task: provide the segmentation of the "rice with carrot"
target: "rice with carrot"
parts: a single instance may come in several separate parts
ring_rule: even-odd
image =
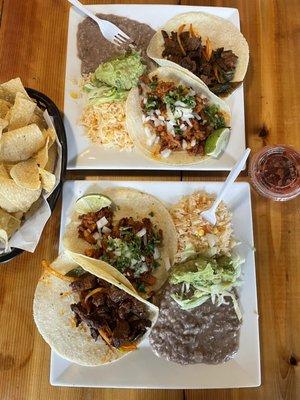
[[[196,253],[204,254],[208,256],[225,254],[229,256],[233,248],[237,244],[233,236],[233,230],[231,221],[232,215],[227,206],[222,201],[216,212],[217,222],[214,227],[200,216],[201,212],[209,208],[216,197],[203,191],[199,191],[187,196],[183,197],[178,203],[171,207],[170,212],[176,228],[178,236],[178,250],[176,258],[177,263]]]

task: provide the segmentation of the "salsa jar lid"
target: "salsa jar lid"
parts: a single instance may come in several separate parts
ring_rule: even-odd
[[[249,171],[253,187],[262,195],[276,201],[286,201],[296,197],[300,194],[300,153],[291,146],[283,145],[276,145],[272,146],[267,146],[253,156],[250,162]]]

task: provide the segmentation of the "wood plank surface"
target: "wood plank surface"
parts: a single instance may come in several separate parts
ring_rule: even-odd
[[[300,244],[300,198],[286,203],[273,203],[264,199],[253,192],[253,213],[259,300],[262,367],[262,387],[253,389],[173,391],[169,390],[135,390],[56,388],[49,385],[49,348],[40,337],[32,320],[32,298],[40,272],[40,263],[43,258],[53,259],[57,255],[60,218],[60,203],[56,208],[44,231],[42,239],[35,253],[22,255],[10,263],[0,265],[0,400],[32,400],[47,399],[84,400],[109,399],[124,400],[148,399],[231,400],[295,400],[300,397]],[[203,0],[199,2],[181,2],[181,4],[191,4],[234,7],[239,8],[242,30],[249,43],[251,54],[250,64],[245,83],[245,104],[247,143],[254,152],[267,143],[289,143],[300,149],[300,91],[299,64],[300,38],[300,5],[298,0]],[[67,0],[0,0],[0,83],[18,75],[27,86],[38,89],[52,98],[62,110],[63,104],[65,60],[68,14]],[[143,179],[180,180],[181,176],[179,172],[170,173],[132,172],[117,173],[87,172],[68,172],[68,179]],[[220,180],[227,174],[219,173],[184,173],[182,178],[190,180]],[[263,140],[257,135],[264,124],[270,134]],[[241,180],[247,179],[245,173]]]

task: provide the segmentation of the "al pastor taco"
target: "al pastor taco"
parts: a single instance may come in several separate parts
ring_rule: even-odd
[[[167,277],[167,271],[173,263],[177,248],[177,236],[172,219],[167,209],[159,200],[152,196],[134,189],[118,187],[120,188],[101,189],[101,194],[88,194],[78,200],[70,223],[66,228],[63,242],[66,249],[106,262],[106,271],[120,281],[125,277],[126,282],[130,281],[130,288],[137,291],[142,297],[149,298],[163,284]],[[101,199],[109,200],[105,205]],[[91,199],[96,199],[90,207]],[[84,203],[84,207],[80,207]]]
[[[231,118],[229,106],[222,100],[216,96],[199,80],[177,69],[166,67],[160,67],[147,76],[143,76],[140,81],[139,87],[131,90],[127,99],[126,108],[126,121],[127,129],[134,143],[146,156],[162,163],[183,165],[198,163],[209,157],[217,157],[223,152],[227,145],[229,137]]]
[[[249,59],[249,48],[246,40],[239,30],[229,21],[219,17],[205,13],[197,12],[191,12],[189,13],[179,14],[168,21],[165,26],[158,30],[151,40],[146,53],[161,66],[167,66],[179,68],[185,71],[189,71],[196,77],[202,80],[209,88],[212,92],[221,97],[227,97],[234,89],[240,85],[243,80],[247,70]]]
[[[44,261],[44,272],[36,288],[33,305],[34,320],[40,333],[53,350],[62,357],[77,364],[89,366],[96,366],[116,361],[137,348],[141,341],[146,337],[157,318],[158,310],[154,305],[141,298],[136,292],[117,280],[106,272],[105,263],[99,260],[91,259],[83,255],[67,252],[61,256],[50,265]]]

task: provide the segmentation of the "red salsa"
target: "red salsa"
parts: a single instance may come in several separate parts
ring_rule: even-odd
[[[267,146],[260,152],[253,157],[250,167],[250,173],[254,187],[262,194],[275,200],[287,200],[296,197],[300,192],[300,153],[288,146]]]

